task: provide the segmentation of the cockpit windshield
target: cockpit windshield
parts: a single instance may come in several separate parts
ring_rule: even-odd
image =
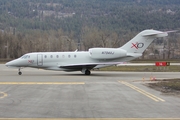
[[[28,55],[24,55],[20,58],[23,59],[27,59],[31,57]]]

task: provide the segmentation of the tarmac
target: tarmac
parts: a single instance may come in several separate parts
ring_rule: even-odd
[[[45,70],[28,68],[22,69],[23,74],[21,76],[17,74],[19,70],[7,68],[4,64],[0,64],[0,119],[6,119],[10,120],[21,119],[25,120],[31,118],[41,120],[47,119],[62,120],[87,120],[106,120],[129,119],[134,119],[132,120],[140,119],[144,120],[153,119],[180,119],[180,98],[175,96],[170,95],[166,95],[160,92],[150,88],[146,87],[144,84],[148,82],[152,82],[152,79],[157,79],[180,78],[180,72],[115,72],[93,71],[91,75],[89,76],[84,75],[80,72],[47,71]]]

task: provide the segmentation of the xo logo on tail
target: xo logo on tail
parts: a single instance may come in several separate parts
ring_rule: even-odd
[[[132,43],[131,49],[132,48],[136,48],[134,49],[143,48],[144,44],[145,43],[141,43],[135,42],[137,43]]]

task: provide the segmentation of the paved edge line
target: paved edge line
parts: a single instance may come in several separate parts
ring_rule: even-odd
[[[85,82],[0,82],[0,85],[74,85],[85,84]]]
[[[3,94],[3,96],[0,96],[0,99],[4,98],[8,96],[6,93],[2,92],[0,92],[0,94]]]
[[[139,88],[127,82],[122,81],[118,81],[121,83],[131,88],[144,95],[148,97],[157,102],[161,101],[164,102],[166,101],[154,95]]]
[[[180,118],[0,118],[0,120],[179,120]]]

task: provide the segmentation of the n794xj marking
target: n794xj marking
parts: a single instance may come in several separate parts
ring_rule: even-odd
[[[64,52],[40,52],[28,53],[19,58],[6,63],[7,68],[8,67],[14,67],[18,68],[19,72],[17,73],[20,75],[22,74],[21,69],[25,67],[39,68],[47,70],[68,71],[80,71],[84,74],[86,75],[90,75],[91,73],[90,69],[93,69],[105,67],[113,65],[120,64],[120,63],[130,61],[136,58],[140,57],[147,47],[152,43],[154,39],[160,37],[164,37],[168,35],[168,32],[163,32],[155,30],[144,30],[138,34],[132,39],[120,48],[91,48],[87,51]]]

